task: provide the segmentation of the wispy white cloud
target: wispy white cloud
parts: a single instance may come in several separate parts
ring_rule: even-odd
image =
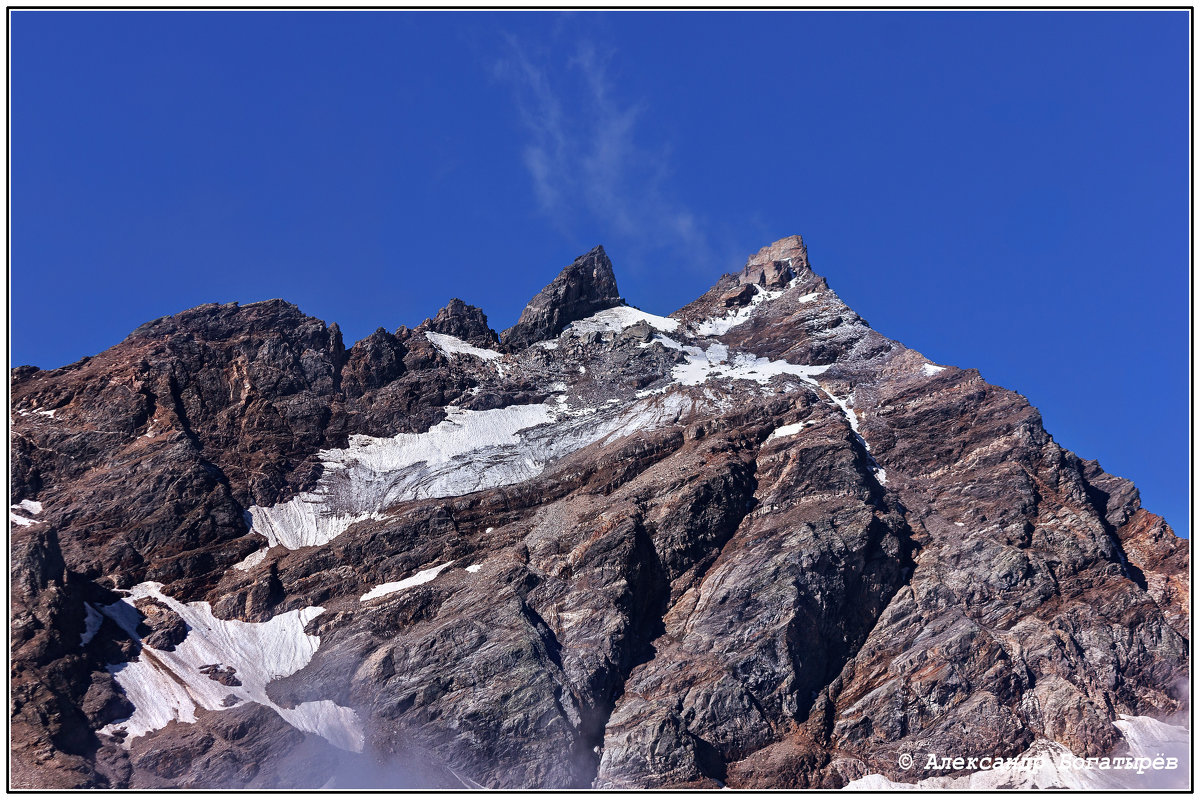
[[[639,126],[647,107],[624,91],[617,73],[618,54],[587,39],[572,39],[560,27],[547,45],[527,42],[508,34],[504,39],[504,56],[497,65],[496,74],[511,87],[528,140],[522,154],[540,210],[567,236],[583,228],[598,229],[606,236],[618,236],[643,252],[686,245],[694,258],[712,261],[706,226],[698,214],[671,194],[670,149],[666,142],[650,143]]]

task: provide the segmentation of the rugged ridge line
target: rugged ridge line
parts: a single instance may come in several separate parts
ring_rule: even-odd
[[[873,330],[813,272],[803,240],[793,235],[765,247],[693,303],[664,318],[624,305],[602,247],[579,257],[530,302],[516,325],[497,337],[482,311],[457,299],[415,328],[380,329],[346,350],[339,330],[282,301],[203,306],[143,325],[117,346],[59,370],[12,370],[12,775],[15,788],[838,787],[856,781],[913,783],[898,754],[932,752],[1014,756],[1041,747],[1091,756],[1123,752],[1125,717],[1173,720],[1186,710],[1183,686],[1190,658],[1188,548],[1161,518],[1142,508],[1135,486],[1058,446],[1023,396],[985,383],[977,371],[939,365]],[[257,696],[254,663],[285,657],[289,667],[271,673]],[[170,702],[172,683],[151,690],[166,664],[190,689]],[[210,619],[213,633],[187,627],[179,613]],[[1086,785],[1087,775],[1062,774],[1055,785]]]

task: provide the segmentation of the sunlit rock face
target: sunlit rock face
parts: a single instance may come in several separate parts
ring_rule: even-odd
[[[1060,447],[1022,395],[987,384],[975,370],[938,364],[871,329],[814,271],[798,235],[769,245],[691,304],[665,317],[626,305],[602,247],[579,257],[532,300],[514,327],[497,336],[481,310],[456,300],[414,329],[380,330],[347,349],[338,330],[282,301],[204,306],[143,325],[118,346],[59,370],[13,369],[11,495],[12,773],[14,787],[253,788],[797,788],[1177,787],[1186,783],[1189,568],[1186,544],[1140,502],[1135,486]],[[1112,769],[1113,760],[1147,756],[1149,769]]]

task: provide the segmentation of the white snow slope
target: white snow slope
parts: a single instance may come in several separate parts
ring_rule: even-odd
[[[253,530],[266,537],[268,546],[281,545],[290,549],[327,543],[358,521],[381,517],[381,511],[404,500],[458,496],[489,488],[514,484],[538,476],[550,462],[606,437],[610,439],[674,422],[692,407],[692,399],[679,394],[642,400],[627,406],[596,409],[571,409],[558,400],[475,412],[449,406],[446,419],[426,432],[383,438],[353,435],[348,449],[321,451],[325,472],[315,488],[282,504],[250,508]]]
[[[490,360],[500,358],[502,354],[496,351],[476,347],[454,336],[432,332],[426,332],[427,339],[444,354],[448,356],[463,354],[474,356],[486,360]]]
[[[419,571],[412,576],[398,581],[381,584],[374,587],[360,597],[360,601],[364,602],[432,581],[439,574],[454,562],[450,561],[434,567]]]
[[[300,730],[317,734],[343,750],[361,752],[363,745],[362,725],[354,711],[327,700],[305,702],[292,709],[280,708],[269,699],[265,690],[269,681],[295,673],[310,661],[321,639],[304,633],[304,626],[324,610],[317,606],[281,614],[262,624],[215,618],[207,602],[181,603],[162,593],[160,583],[148,582],[134,586],[128,597],[99,610],[136,638],[139,616],[133,602],[151,596],[180,615],[189,628],[186,638],[171,651],[143,646],[137,660],[107,667],[135,708],[131,718],[103,727],[102,734],[124,729],[130,739],[160,728],[172,720],[195,722],[195,709],[221,710],[251,700],[275,710],[284,720]],[[224,686],[200,670],[209,664],[235,668],[241,686]]]

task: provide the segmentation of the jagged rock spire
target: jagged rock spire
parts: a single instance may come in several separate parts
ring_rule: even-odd
[[[456,337],[473,345],[481,347],[493,347],[499,342],[496,332],[489,327],[486,316],[480,308],[465,303],[461,299],[453,298],[446,307],[440,310],[434,318],[425,320],[419,328]]]
[[[597,247],[577,258],[527,304],[516,324],[502,333],[502,338],[505,344],[518,348],[556,336],[566,325],[600,311],[624,303],[619,295],[611,263],[602,246]]]

